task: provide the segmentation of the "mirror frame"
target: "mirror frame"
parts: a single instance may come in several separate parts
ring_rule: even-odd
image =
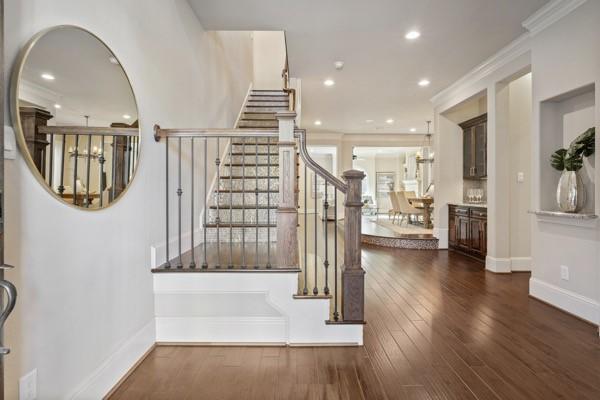
[[[139,107],[133,86],[127,73],[120,60],[110,47],[100,38],[92,32],[84,28],[74,25],[64,24],[47,28],[40,31],[30,38],[20,51],[15,61],[11,75],[10,86],[10,113],[12,125],[19,149],[25,161],[35,178],[48,193],[62,204],[77,210],[88,211],[100,211],[108,209],[118,202],[124,197],[131,186],[136,176],[142,156],[143,145]],[[41,173],[37,168],[27,147],[19,113],[19,85],[24,67],[30,53],[40,39],[50,32],[67,28],[80,30],[90,35],[109,50],[119,63],[119,65],[122,69],[131,90],[138,118],[138,131],[139,145],[138,158],[130,181],[116,199],[101,208],[87,208],[79,206],[67,201],[57,194],[47,183]]]

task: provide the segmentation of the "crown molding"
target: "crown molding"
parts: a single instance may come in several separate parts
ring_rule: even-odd
[[[588,0],[554,0],[542,7],[523,22],[522,26],[530,32],[532,36],[538,33],[567,15],[574,10],[586,2]]]
[[[506,46],[445,89],[433,96],[430,100],[433,104],[434,108],[448,100],[455,93],[462,88],[472,85],[506,65],[531,50],[530,33],[524,33]]]

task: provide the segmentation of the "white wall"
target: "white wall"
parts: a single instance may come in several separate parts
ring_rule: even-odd
[[[161,241],[163,233],[163,145],[154,143],[152,127],[156,122],[165,127],[232,127],[252,76],[252,46],[248,32],[207,33],[203,31],[186,1],[178,0],[156,2],[107,0],[100,2],[69,0],[7,0],[5,4],[6,70],[10,70],[18,50],[33,34],[47,27],[60,24],[75,24],[88,29],[102,38],[119,58],[131,81],[138,102],[142,133],[141,157],[138,172],[126,196],[107,210],[92,212],[79,211],[56,201],[36,181],[20,155],[6,162],[6,262],[18,266],[6,276],[17,285],[19,292],[17,306],[6,327],[6,343],[13,349],[6,359],[6,398],[17,399],[17,378],[37,367],[39,399],[68,398],[77,394],[84,398],[99,398],[154,341],[152,278],[150,271],[150,245]]]
[[[286,55],[284,31],[253,31],[253,38],[254,66],[254,76],[253,89],[273,89],[277,90],[282,88],[282,80],[281,73],[284,68]]]
[[[591,84],[595,84],[595,123],[597,132],[600,119],[600,48],[595,38],[600,37],[600,1],[587,1],[571,13],[540,32],[532,38],[533,114],[533,158],[532,167],[534,182],[532,205],[535,209],[548,202],[543,198],[549,194],[542,192],[542,178],[549,164],[542,162],[550,156],[540,151],[542,141],[548,140],[540,125],[540,118],[544,117],[540,111],[540,102]],[[585,224],[581,222],[565,225],[569,220],[556,218],[549,222],[545,219],[535,218],[532,224],[532,243],[533,265],[530,294],[600,325],[600,227],[598,223]],[[569,266],[570,276],[568,281],[560,278],[560,265]],[[595,203],[595,214],[600,214],[600,204]],[[597,183],[600,175],[596,168],[594,178]],[[595,185],[597,200],[599,185]]]

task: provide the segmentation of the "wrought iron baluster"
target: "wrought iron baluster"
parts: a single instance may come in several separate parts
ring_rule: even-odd
[[[86,174],[86,185],[85,204],[86,208],[89,208],[90,202],[89,192],[90,184],[91,161],[91,145],[93,136],[89,134],[87,144],[87,151]]]
[[[335,321],[339,321],[338,302],[338,276],[337,243],[337,238],[338,234],[337,229],[338,218],[337,211],[337,188],[334,188],[334,295],[333,293],[334,301],[334,312],[333,316]]]
[[[191,141],[191,184],[190,195],[191,215],[190,219],[191,233],[191,260],[188,268],[196,268],[195,257],[195,242],[194,237],[195,223],[194,219],[195,215],[194,210],[194,193],[195,189],[194,184],[194,160],[194,139],[192,136]],[[135,158],[135,152],[134,155]]]
[[[308,295],[308,240],[308,211],[308,199],[307,194],[309,189],[307,175],[308,177],[308,171],[306,163],[304,165],[304,282],[303,295]]]
[[[48,170],[49,172],[48,179],[50,188],[53,190],[53,170],[54,158],[53,160],[54,154],[53,156],[54,148],[54,134],[50,134],[50,140],[49,147],[50,145],[49,154],[49,166]]]
[[[270,194],[271,188],[270,184],[271,180],[270,181],[271,169],[271,157],[270,140],[270,136],[267,139],[267,261],[266,268],[269,269],[271,268],[270,235],[271,230],[270,225]]]
[[[246,263],[245,248],[245,234],[246,230],[245,226],[246,222],[246,215],[245,211],[246,207],[245,196],[246,187],[245,180],[245,174],[246,170],[245,161],[246,154],[245,150],[246,140],[245,136],[242,140],[242,186],[244,193],[241,194],[242,200],[242,223],[245,227],[242,227],[242,268],[245,269],[247,265]],[[232,168],[229,169],[232,170]]]
[[[79,134],[76,134],[74,155],[74,159],[73,180],[73,186],[72,190],[73,194],[73,204],[77,205],[77,184],[76,186],[77,181],[78,159],[79,153],[78,149],[79,143]]]
[[[217,257],[217,262],[215,268],[220,269],[220,200],[221,198],[220,185],[220,140],[218,136],[216,139],[217,151],[217,157],[215,161],[217,172],[216,210],[217,210],[215,223],[216,225],[216,235]],[[231,172],[231,166],[230,168],[230,174]]]
[[[178,186],[177,190],[178,202],[178,250],[179,256],[178,261],[177,268],[183,268],[182,257],[182,244],[181,240],[182,230],[182,223],[181,219],[182,215],[181,205],[182,201],[182,194],[183,194],[181,182],[182,162],[182,147],[181,138],[178,138]]]
[[[328,295],[330,291],[328,285],[328,269],[329,265],[328,250],[328,210],[329,206],[328,201],[328,185],[326,180],[324,180],[324,202],[323,206],[324,210],[324,245],[325,249],[324,254],[325,258],[324,259],[324,269],[325,277],[324,294]]]
[[[62,135],[61,157],[60,174],[60,183],[58,187],[58,192],[62,198],[65,189],[64,185],[64,181],[65,153],[66,146],[67,136],[65,133],[64,135]]]
[[[105,136],[100,136],[101,140],[100,153],[98,158],[99,166],[99,207],[102,208],[103,204],[103,195],[105,188],[104,166],[105,160],[104,156],[105,146]]]
[[[229,198],[230,202],[229,207],[229,261],[228,268],[231,269],[233,268],[233,259],[232,255],[233,251],[233,239],[232,235],[233,223],[233,175],[230,167],[229,176]],[[234,137],[231,137],[229,144],[229,164],[233,163],[232,151],[233,147],[233,143]],[[244,194],[242,190],[242,195]]]
[[[116,163],[117,147],[117,143],[116,136],[112,136],[112,159],[111,182],[112,180],[111,187],[111,192],[110,201],[115,201],[116,187],[115,189],[116,183]],[[168,171],[168,138],[166,138],[166,143],[165,145],[167,149],[167,173]]]
[[[314,176],[315,180],[314,191],[315,195],[314,206],[314,247],[315,245],[314,252],[314,281],[313,294],[316,295],[318,294],[318,278],[317,273],[318,273],[317,269],[318,257],[317,255],[318,251],[318,234],[317,219],[318,209],[317,202],[318,194],[317,196],[318,182],[318,176],[315,170]]]
[[[255,222],[256,226],[255,233],[255,268],[258,269],[259,267],[259,252],[258,245],[259,229],[258,225],[259,221],[259,213],[258,209],[259,205],[258,173],[258,168],[259,163],[258,154],[258,136],[255,139]],[[268,197],[270,193],[267,192]]]
[[[165,196],[166,214],[165,212],[166,220],[166,234],[165,247],[166,257],[165,268],[171,268],[170,260],[169,255],[169,216],[169,139],[167,136],[165,139],[165,162],[166,166],[165,183]],[[113,197],[114,195],[115,173],[115,163],[116,145],[115,136],[113,136],[113,172],[112,170],[113,178]]]
[[[204,177],[203,188],[204,186],[203,195],[204,199],[203,224],[203,259],[202,268],[204,269],[208,268],[207,257],[207,212],[208,214],[207,205],[207,197],[208,195],[207,190],[207,186],[208,154],[207,149],[208,141],[206,137],[204,139]]]

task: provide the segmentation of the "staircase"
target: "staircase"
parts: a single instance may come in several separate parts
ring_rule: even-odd
[[[297,239],[298,220],[297,215],[295,122],[289,110],[289,94],[279,90],[252,90],[248,95],[235,130],[167,130],[156,127],[155,138],[166,142],[166,235],[168,246],[163,246],[165,262],[153,268],[157,342],[214,343],[335,344],[362,345],[362,320],[339,319],[338,302],[342,300],[341,291],[337,290],[338,268],[328,274],[329,256],[325,255],[325,271],[317,270],[317,236],[314,247],[314,290],[306,296],[306,286],[311,285],[306,254],[301,262],[298,255],[300,247],[307,254],[310,245],[304,242],[303,248]],[[186,186],[182,177],[182,158],[191,163],[191,188]],[[324,280],[335,280],[335,291],[330,292],[328,286],[317,288],[317,279]],[[211,186],[207,174],[208,165],[214,165],[214,182]],[[182,216],[182,204],[191,204],[190,216]],[[198,182],[204,186],[200,191],[201,202],[194,201]],[[337,252],[338,248],[328,250],[325,243],[325,253]],[[205,159],[195,163],[197,153]],[[169,157],[176,157],[176,163],[169,161]],[[337,187],[345,187],[338,179]],[[168,167],[176,164],[175,172]],[[282,130],[287,132],[283,141]]]

